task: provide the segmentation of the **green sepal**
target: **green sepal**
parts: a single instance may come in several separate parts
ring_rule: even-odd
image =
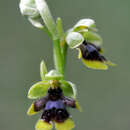
[[[80,33],[76,32],[69,32],[67,36],[66,37],[66,41],[69,47],[73,49],[74,48],[76,48],[83,43],[84,39],[82,35]]]
[[[94,20],[87,18],[89,19],[83,19],[79,20],[75,26],[73,28],[74,31],[80,31],[86,29],[93,30],[94,32],[96,28],[94,27],[96,27],[95,22]]]
[[[64,39],[64,34],[65,36],[64,32],[61,18],[59,16],[56,21],[56,26],[58,34],[60,38],[60,41],[61,43]]]
[[[80,105],[79,104],[78,100],[75,100],[75,104],[78,111],[79,110],[81,113],[82,111],[82,109]]]
[[[101,46],[103,40],[102,39],[100,35],[96,33],[91,31],[86,31],[88,32],[84,32],[83,35],[85,39],[85,40],[98,46]]]
[[[35,84],[29,89],[28,96],[29,99],[35,99],[40,98],[46,95],[47,92],[49,87],[50,87],[49,81],[41,81]]]
[[[44,60],[42,60],[40,66],[40,75],[42,80],[45,80],[45,76],[47,73],[48,72],[47,69],[46,65]]]
[[[73,83],[69,81],[62,80],[60,81],[61,85],[60,86],[63,91],[64,95],[68,97],[75,98],[76,98],[77,92],[77,90],[75,84],[73,84]]]
[[[48,72],[45,76],[46,80],[59,80],[63,79],[64,76],[62,74],[55,70],[52,70]]]

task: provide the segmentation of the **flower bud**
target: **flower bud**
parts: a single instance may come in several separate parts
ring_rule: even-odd
[[[21,13],[23,14],[21,15],[32,17],[30,18],[34,18],[40,15],[39,14],[39,13],[37,9],[35,4],[35,0],[21,0],[19,5]]]
[[[26,16],[31,24],[36,27],[39,28],[43,28],[43,23],[42,23],[40,14],[38,10],[37,9],[35,2],[35,0],[21,0],[19,6],[20,10],[22,15]]]

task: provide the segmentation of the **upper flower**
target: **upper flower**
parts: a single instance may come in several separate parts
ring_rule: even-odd
[[[106,65],[111,65],[113,66],[114,64],[107,60],[102,54],[102,49],[99,47],[91,43],[85,41],[79,46],[78,50],[79,48],[79,58],[82,58],[83,63],[89,68],[96,69],[101,69],[105,70],[109,67]]]
[[[32,25],[38,28],[43,28],[43,23],[39,12],[37,8],[35,0],[21,0],[19,4],[19,7],[22,15],[26,16],[28,20],[29,20]]]
[[[79,58],[81,58],[83,63],[89,68],[96,69],[100,69],[104,70],[108,69],[108,65],[112,66],[115,65],[108,60],[102,55],[103,51],[103,49],[101,47],[102,42],[102,38],[96,33],[97,31],[95,23],[92,19],[82,19],[70,30],[69,31],[66,37],[66,41],[70,48],[77,48],[79,51]]]

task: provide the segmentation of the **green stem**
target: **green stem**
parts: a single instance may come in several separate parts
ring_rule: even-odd
[[[61,52],[60,41],[60,36],[58,35],[56,25],[54,20],[52,16],[48,6],[45,0],[35,0],[37,8],[38,9],[43,20],[47,28],[44,28],[47,33],[51,33],[49,35],[51,34],[54,44],[53,42],[53,49],[54,61],[55,67],[57,71],[64,75],[64,66],[63,57]]]
[[[46,34],[47,32],[47,34],[51,39],[52,37],[52,36],[47,27],[44,25],[44,27],[40,29],[43,30]]]
[[[61,40],[57,39],[52,41],[54,42],[53,46],[54,60],[55,67],[57,71],[64,75],[64,66],[62,54],[61,55],[60,41]]]
[[[35,0],[37,8],[41,16],[41,17],[43,20],[46,26],[53,37],[53,39],[57,39],[58,37],[55,23],[52,16],[48,6],[45,0]]]

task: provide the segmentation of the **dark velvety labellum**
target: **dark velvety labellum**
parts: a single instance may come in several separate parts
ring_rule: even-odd
[[[51,87],[48,91],[49,97],[51,100],[56,100],[60,98],[63,94],[62,95],[62,90],[59,86],[57,89],[52,89]]]
[[[96,46],[97,45],[91,44],[93,43],[89,43],[85,41],[84,40],[83,44],[80,45],[80,49],[82,54],[82,57],[87,60],[96,61],[100,61],[101,62],[106,61],[105,57],[100,54],[99,51],[101,51],[101,48]]]
[[[49,101],[46,103],[45,110],[50,109],[56,108],[57,109],[64,109],[65,107],[65,106],[62,100],[57,100],[55,101]]]
[[[64,97],[63,100],[65,105],[69,106],[70,107],[75,108],[76,107],[75,100],[67,97]]]
[[[34,102],[34,110],[35,112],[39,111],[44,108],[47,101],[48,101],[48,97],[46,97],[48,96],[44,97]]]
[[[41,117],[44,121],[49,122],[52,120],[55,120],[57,122],[62,122],[66,120],[69,116],[69,114],[66,109],[61,109],[51,108],[53,109],[46,110],[43,112],[42,117]]]
[[[43,109],[43,113],[41,117],[44,121],[49,122],[53,120],[55,120],[57,122],[62,122],[66,120],[68,117],[69,119],[69,114],[66,109],[66,105],[67,106],[74,108],[76,107],[75,102],[75,100],[64,96],[61,88],[59,87],[55,88],[49,88],[48,92],[46,96],[36,101],[35,101],[34,105],[34,109],[35,111],[39,111]]]

